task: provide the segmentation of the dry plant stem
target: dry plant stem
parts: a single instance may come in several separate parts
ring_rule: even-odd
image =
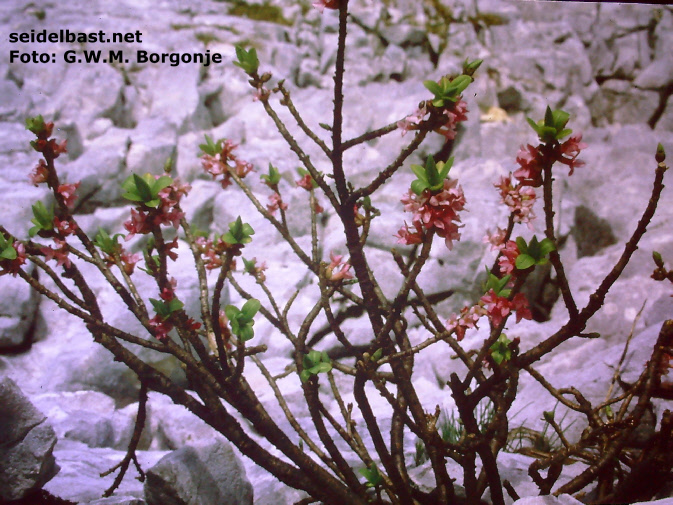
[[[311,261],[309,257],[296,242],[289,232],[286,224],[281,223],[269,212],[262,205],[249,188],[234,172],[229,172],[230,176],[236,183],[256,209],[266,220],[272,224],[280,234],[285,242],[289,244],[296,255],[312,272],[318,274],[318,265]]]
[[[321,412],[325,408],[318,396],[318,377],[312,376],[307,381],[302,384],[304,394],[312,421],[318,435],[323,445],[331,457],[337,469],[337,474],[340,479],[344,481],[346,485],[360,496],[366,497],[365,488],[360,482],[334,442],[333,438],[327,430]]]
[[[131,462],[133,462],[139,474],[140,483],[145,481],[145,475],[136,457],[136,452],[145,423],[146,419],[147,387],[145,383],[141,382],[138,398],[138,410],[133,432],[132,437],[127,448],[127,452],[122,461],[108,470],[99,475],[104,477],[119,469],[119,472],[110,488],[104,492],[103,497],[109,497],[118,488],[122,481]]]
[[[50,277],[63,294],[67,298],[80,307],[86,310],[86,305],[84,301],[74,293],[63,283],[50,266],[45,263],[38,257],[28,253],[27,258],[30,261]]]
[[[206,270],[203,261],[201,257],[201,253],[196,243],[189,224],[183,216],[180,222],[194,259],[196,267],[199,284],[199,299],[202,318],[207,334],[214,334],[214,327],[211,314],[208,305],[208,301],[210,298]]]
[[[644,302],[633,321],[629,335],[627,337],[625,345],[615,370],[607,393],[606,394],[605,402],[609,402],[613,390],[618,378],[619,378],[622,366],[626,357],[631,341],[634,335],[636,325],[645,307],[645,302]]]
[[[292,427],[307,446],[312,451],[334,472],[338,473],[337,468],[328,457],[312,440],[298,422],[289,407],[276,381],[271,375],[268,370],[260,360],[256,356],[250,357],[263,375],[272,389],[280,407],[283,411],[286,418]]]
[[[562,343],[583,331],[588,320],[602,307],[606,294],[610,288],[619,277],[630,260],[647,228],[653,216],[664,187],[663,182],[664,174],[668,167],[664,163],[659,163],[656,170],[652,192],[647,206],[633,234],[625,246],[621,257],[612,269],[606,276],[594,293],[590,296],[588,304],[580,311],[577,317],[571,319],[557,332],[544,341],[517,358],[517,366],[523,368],[537,361],[543,356],[557,347]]]
[[[558,243],[555,234],[553,220],[555,213],[553,209],[552,192],[553,179],[552,174],[552,166],[553,162],[549,162],[543,169],[543,193],[545,224],[545,235],[555,246],[554,250],[550,252],[549,257],[557,275],[557,280],[563,299],[571,320],[578,316],[578,311],[576,303],[572,295],[561,259],[558,250]]]
[[[360,436],[355,423],[352,419],[352,403],[347,408],[344,403],[343,399],[334,379],[334,375],[331,371],[327,373],[333,395],[336,400],[345,423],[348,437],[352,442],[351,446],[361,459],[367,466],[371,465],[373,461],[367,450],[365,445]]]
[[[286,106],[301,129],[311,140],[323,150],[327,157],[331,157],[331,152],[323,140],[318,137],[306,124],[292,102],[289,91],[284,86],[284,80],[280,80],[277,85],[277,89],[284,95],[280,105]]]
[[[376,130],[371,131],[361,135],[357,137],[344,142],[342,146],[344,151],[363,143],[370,141],[388,134],[398,129],[397,123],[394,122]]]
[[[629,426],[625,427],[611,444],[608,450],[604,452],[598,462],[564,485],[553,493],[557,496],[563,493],[574,493],[580,490],[593,481],[606,466],[613,463],[614,459],[622,449],[628,438],[638,424],[650,401],[652,391],[659,379],[659,368],[664,351],[660,343],[666,340],[670,341],[673,337],[673,320],[666,320],[662,326],[657,343],[647,364],[645,375],[647,379],[634,410],[630,417],[635,421]]]
[[[402,165],[410,155],[416,151],[427,135],[428,130],[422,130],[416,134],[413,140],[400,154],[391,164],[378,174],[374,180],[367,186],[354,191],[350,199],[349,203],[353,203],[363,197],[369,196],[381,187]]]
[[[330,201],[335,210],[339,208],[339,203],[334,194],[322,175],[311,162],[309,156],[304,152],[296,141],[292,136],[271,106],[267,98],[261,98],[261,102],[265,110],[291,149],[298,157],[301,162]]]

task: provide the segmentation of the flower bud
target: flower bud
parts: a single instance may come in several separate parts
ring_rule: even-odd
[[[655,159],[658,163],[662,163],[665,161],[665,157],[666,157],[664,148],[662,144],[658,142],[657,151],[656,149]]]

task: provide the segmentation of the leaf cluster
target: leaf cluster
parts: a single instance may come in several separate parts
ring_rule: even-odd
[[[150,298],[150,301],[156,313],[162,320],[166,320],[174,313],[182,309],[184,305],[178,298],[172,298],[171,300],[167,301]]]
[[[536,265],[543,265],[548,262],[547,255],[556,249],[551,239],[545,238],[540,243],[535,235],[527,245],[524,237],[517,237],[516,242],[519,253],[515,261],[515,265],[518,270],[525,270]]]
[[[35,226],[31,227],[29,230],[29,236],[33,237],[41,232],[52,232],[54,225],[54,213],[53,208],[47,208],[43,202],[39,201],[32,206],[34,217],[31,221]]]
[[[126,190],[122,197],[134,202],[140,203],[149,208],[157,208],[160,203],[159,192],[174,183],[173,179],[167,175],[162,176],[157,179],[150,173],[140,176],[134,173],[125,180],[122,184],[122,189]]]
[[[572,133],[571,129],[565,128],[570,116],[567,112],[560,110],[556,110],[552,111],[548,105],[546,111],[544,120],[538,121],[537,123],[530,118],[526,118],[528,122],[538,135],[541,141],[545,143],[552,143],[558,141]]]
[[[426,161],[425,167],[418,165],[411,165],[411,169],[418,178],[411,183],[411,189],[415,194],[420,195],[426,190],[433,192],[438,192],[442,190],[444,186],[444,181],[447,177],[455,158],[451,157],[446,163],[440,161],[435,163],[433,156],[429,155]]]
[[[251,49],[247,51],[237,44],[235,47],[236,54],[238,61],[234,62],[234,65],[238,66],[244,70],[248,75],[253,76],[257,73],[259,66],[259,62],[255,48],[251,48]]]
[[[442,77],[438,82],[427,80],[423,83],[428,90],[434,94],[432,105],[439,108],[447,107],[456,103],[460,97],[462,93],[474,80],[471,76],[463,74],[453,79],[447,76]]]
[[[302,382],[306,382],[311,376],[331,371],[332,367],[331,361],[326,352],[321,352],[316,350],[312,350],[303,356],[303,369],[300,376]]]
[[[251,236],[255,233],[252,227],[247,223],[243,223],[240,216],[233,222],[229,223],[229,231],[222,235],[222,240],[229,245],[244,245],[250,243],[252,240]]]
[[[225,313],[228,319],[233,334],[242,342],[248,341],[254,337],[254,332],[253,328],[254,322],[254,318],[261,306],[260,300],[252,298],[245,303],[240,310],[235,305],[227,305],[225,308]]]

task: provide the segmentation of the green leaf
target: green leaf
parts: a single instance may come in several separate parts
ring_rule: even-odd
[[[17,258],[17,252],[14,247],[10,245],[3,249],[0,253],[0,258],[2,259],[9,260],[13,260]]]
[[[256,314],[261,306],[261,302],[253,297],[245,303],[242,308],[241,312],[246,319],[251,320]]]
[[[137,174],[132,175],[134,181],[138,196],[140,196],[142,202],[147,202],[152,200],[153,196],[151,188],[145,179]]]
[[[46,126],[45,122],[42,115],[39,115],[34,117],[25,119],[26,129],[33,133],[37,136],[45,130]]]
[[[441,86],[436,82],[431,80],[427,80],[423,82],[423,84],[430,92],[436,95],[441,95],[443,90]]]
[[[517,270],[525,270],[535,265],[536,263],[534,258],[527,254],[519,254],[516,259],[515,263]]]
[[[528,252],[528,246],[524,238],[520,236],[518,236],[515,240],[518,249],[520,254],[524,254]]]
[[[248,51],[236,44],[235,48],[236,54],[238,61],[233,64],[238,66],[251,76],[257,72],[259,66],[259,62],[255,48],[252,48]]]
[[[428,180],[426,174],[425,168],[419,165],[413,164],[411,166],[412,173],[413,172],[419,180],[426,182],[428,182]]]
[[[236,319],[239,312],[240,312],[238,308],[233,305],[227,305],[225,308],[225,314],[230,321],[234,320]]]
[[[411,185],[411,189],[415,194],[420,195],[427,189],[430,187],[428,183],[420,180],[414,180]]]
[[[556,250],[556,248],[552,241],[548,238],[545,238],[540,244],[540,251],[541,257],[545,257],[551,252],[555,250]]]
[[[254,337],[254,331],[251,325],[246,325],[242,327],[241,327],[239,332],[237,336],[243,342],[250,340]]]

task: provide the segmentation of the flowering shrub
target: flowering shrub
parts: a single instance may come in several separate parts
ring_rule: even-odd
[[[73,213],[79,182],[61,182],[54,162],[68,147],[50,137],[54,126],[39,116],[26,122],[37,139],[31,144],[42,156],[29,178],[34,185],[45,184],[54,194],[55,208],[36,203],[28,240],[20,240],[0,226],[0,274],[16,275],[86,324],[93,337],[138,376],[141,385],[138,422],[118,481],[134,458],[143,422],[147,388],[158,391],[185,407],[228,438],[245,455],[289,486],[305,491],[313,501],[342,505],[479,503],[488,489],[492,503],[503,504],[505,491],[516,498],[516,490],[501,479],[496,457],[508,440],[508,417],[522,373],[528,373],[562,404],[586,417],[586,428],[578,441],[567,441],[551,413],[544,414],[564,445],[533,460],[528,473],[542,493],[576,493],[598,480],[598,500],[618,501],[633,491],[629,475],[643,470],[625,446],[653,396],[665,390],[662,378],[670,366],[673,321],[666,321],[652,356],[638,381],[599,405],[592,405],[577,389],[557,389],[535,370],[534,364],[568,340],[583,337],[587,321],[601,309],[606,294],[627,265],[656,209],[665,170],[663,147],[657,154],[652,193],[640,222],[619,259],[582,308],[577,305],[564,272],[553,222],[552,178],[566,176],[583,165],[578,157],[586,145],[568,128],[569,114],[548,108],[542,121],[528,120],[538,140],[516,154],[517,170],[493,183],[509,213],[508,221],[484,238],[497,253],[479,299],[453,315],[442,315],[417,281],[437,236],[449,251],[461,237],[461,213],[470,205],[458,181],[449,176],[453,160],[438,163],[429,155],[424,164],[409,166],[416,178],[401,198],[399,210],[412,214],[396,234],[398,242],[412,247],[406,260],[394,249],[390,252],[404,278],[395,296],[387,299],[368,263],[364,248],[372,222],[379,214],[371,199],[388,179],[396,175],[429,134],[438,133],[450,141],[468,112],[461,95],[473,81],[481,61],[466,61],[461,74],[423,83],[432,95],[407,117],[345,142],[342,136],[343,80],[348,1],[313,2],[327,16],[338,10],[339,26],[331,147],[306,126],[282,81],[267,90],[272,75],[259,73],[260,63],[254,49],[237,48],[237,65],[249,76],[252,94],[302,163],[296,185],[307,192],[311,223],[311,248],[307,253],[290,233],[285,216],[296,211],[283,200],[281,174],[271,163],[261,178],[269,191],[267,204],[260,202],[245,181],[255,168],[237,155],[234,141],[206,136],[201,161],[204,171],[220,182],[224,191],[241,190],[314,276],[321,297],[298,325],[287,317],[297,293],[282,305],[267,284],[267,263],[256,258],[236,260],[255,238],[255,230],[239,215],[222,235],[204,235],[192,229],[180,204],[191,188],[170,175],[133,174],[122,183],[123,196],[134,205],[124,226],[127,235],[100,229],[92,240],[78,225]],[[540,343],[523,351],[519,337],[510,338],[520,320],[533,317],[522,285],[537,267],[549,262],[554,270],[568,314],[567,323]],[[438,426],[440,410],[426,411],[413,382],[416,355],[429,346],[460,360],[462,372],[452,374],[448,382],[463,428],[458,437],[443,437]],[[255,340],[254,324],[263,317],[294,347],[287,371],[299,378],[312,426],[303,425],[288,404],[278,383],[286,374],[274,377],[264,365],[265,345],[250,346]],[[344,151],[390,133],[407,142],[395,159],[364,186],[356,187],[344,174]],[[147,334],[134,335],[107,323],[80,267],[91,264],[113,287],[121,302],[141,324]],[[194,259],[200,294],[200,315],[189,315],[177,294],[170,263],[178,257],[177,229],[183,234]],[[282,122],[269,98],[278,94],[299,127],[331,162],[331,174],[320,173]],[[182,364],[193,392],[189,392],[124,345],[129,343],[173,356]],[[344,226],[344,254],[329,252],[329,261],[321,256],[317,214],[334,213]],[[284,431],[247,380],[245,366],[256,366],[270,385],[293,433]],[[332,311],[336,298],[366,317],[371,328],[366,346],[355,345],[343,329],[344,318]],[[338,359],[315,347],[312,325],[321,313],[353,362]],[[435,484],[427,490],[412,479],[413,447],[406,447],[411,434],[427,456]],[[533,229],[535,200],[544,202],[544,237],[526,240],[515,233],[521,223]],[[587,469],[561,486],[556,485],[564,461],[584,460]],[[459,343],[479,324],[490,331],[477,350],[469,353]],[[372,409],[372,395],[383,397],[389,408],[390,428],[386,434]],[[265,299],[252,297],[236,280],[239,273],[251,276]],[[412,343],[406,331],[413,316],[426,331],[422,342]],[[226,284],[246,299],[242,306],[221,304]],[[123,245],[135,235],[148,236],[142,254],[129,252]],[[49,288],[24,268],[29,261],[55,281]],[[155,284],[154,293],[138,292],[137,275],[149,275]],[[660,256],[655,255],[656,280],[673,279]],[[667,413],[656,436],[669,441],[673,422]],[[640,452],[641,462],[657,457],[665,444]],[[449,475],[448,459],[462,466],[463,475]],[[476,409],[487,404],[490,415],[478,422]],[[326,408],[328,399],[338,404],[338,414]],[[346,403],[344,386],[353,394],[354,403]],[[557,170],[559,163],[570,168],[567,174]],[[634,462],[629,468],[619,463],[622,458]],[[251,424],[240,423],[234,409]],[[462,490],[455,481],[462,476]]]

